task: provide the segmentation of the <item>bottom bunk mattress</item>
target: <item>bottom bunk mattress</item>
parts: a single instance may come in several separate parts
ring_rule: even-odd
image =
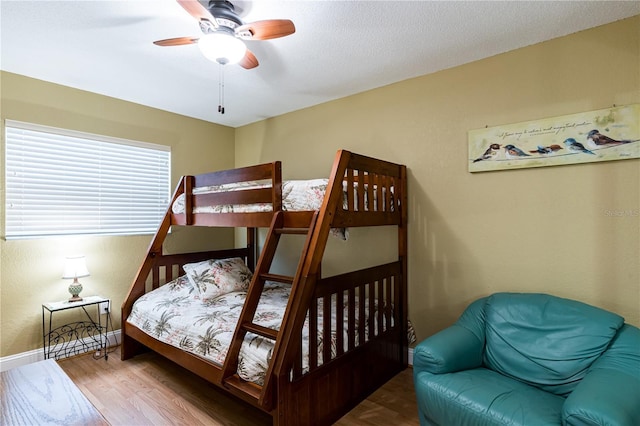
[[[240,258],[236,259],[212,260],[184,266],[186,274],[140,297],[134,304],[128,322],[158,340],[194,354],[220,365],[223,363],[245,300],[252,273]],[[247,332],[239,354],[238,375],[243,379],[262,386],[274,345],[274,341]],[[254,320],[256,324],[279,330],[289,296],[290,285],[271,282],[266,282]],[[318,333],[317,354],[318,364],[322,363],[323,350],[322,331],[326,320],[323,315],[324,309],[320,298],[318,305],[317,327]],[[304,372],[308,371],[309,347],[308,318],[304,325],[302,366]],[[331,306],[331,349],[332,359],[336,354],[336,308]],[[346,334],[348,327],[348,307],[345,302],[342,315],[345,347],[347,340]],[[356,300],[352,301],[355,305],[355,342],[359,341],[357,334],[360,304]],[[365,328],[365,340],[368,335],[368,306],[364,307]]]

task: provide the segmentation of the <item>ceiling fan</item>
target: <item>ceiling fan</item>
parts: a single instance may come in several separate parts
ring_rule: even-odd
[[[235,11],[233,4],[228,1],[210,0],[207,9],[196,0],[176,0],[191,16],[198,20],[203,37],[182,37],[159,40],[153,43],[159,46],[172,46],[185,45],[197,43],[205,57],[223,65],[237,63],[245,69],[252,69],[259,65],[258,61],[253,53],[247,49],[245,43],[241,40],[267,40],[286,36],[295,32],[295,27],[292,21],[284,19],[263,20],[245,24]]]

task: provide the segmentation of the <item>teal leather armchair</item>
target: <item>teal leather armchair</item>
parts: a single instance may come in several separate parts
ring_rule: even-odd
[[[633,426],[640,425],[640,329],[625,323],[621,316],[587,304],[546,294],[497,293],[470,304],[455,324],[419,343],[414,350],[414,383],[421,425],[461,426],[468,425],[605,425]]]

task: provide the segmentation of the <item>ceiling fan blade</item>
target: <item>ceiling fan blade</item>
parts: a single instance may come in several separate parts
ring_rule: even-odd
[[[214,18],[206,8],[196,0],[177,0],[178,3],[192,16],[199,21],[206,20],[212,23],[216,29],[218,25]]]
[[[295,32],[295,27],[292,21],[284,19],[274,19],[272,20],[263,20],[245,24],[240,26],[235,29],[235,33],[239,38],[247,40],[264,40],[282,37],[289,35]]]
[[[259,64],[257,59],[253,53],[249,50],[247,49],[244,57],[238,62],[238,66],[239,65],[246,69],[251,69],[257,67]]]
[[[193,44],[198,42],[199,38],[195,37],[177,37],[179,38],[174,38],[159,40],[152,42],[156,45],[161,46],[173,46]]]

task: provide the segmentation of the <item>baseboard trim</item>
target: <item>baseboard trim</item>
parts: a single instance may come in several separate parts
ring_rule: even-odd
[[[0,357],[0,372],[31,363],[40,361],[44,359],[44,352],[43,348],[42,348],[4,357]],[[118,345],[121,341],[121,330],[119,329],[109,333],[109,339],[110,343],[115,341]],[[409,347],[408,352],[408,363],[411,367],[413,364],[413,355],[414,349]]]
[[[44,349],[42,348],[4,357],[0,357],[0,372],[2,372],[17,367],[44,360]],[[119,329],[108,333],[108,340],[110,345],[118,345],[121,341],[121,330]]]

